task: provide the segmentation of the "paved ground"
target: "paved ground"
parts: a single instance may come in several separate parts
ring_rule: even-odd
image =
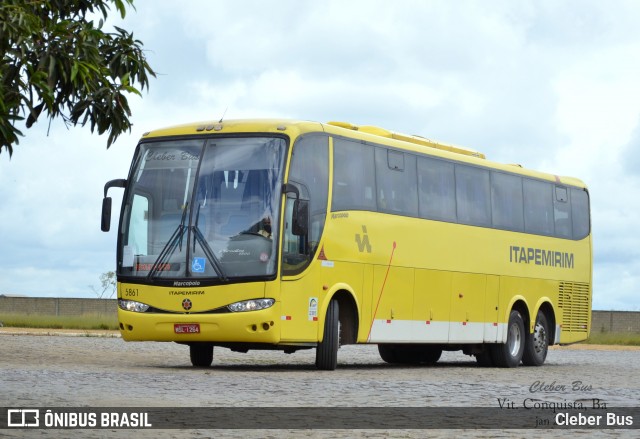
[[[47,331],[39,331],[40,335],[30,335],[8,328],[1,328],[0,336],[0,407],[117,407],[275,407],[279,406],[302,407],[499,407],[500,403],[522,406],[525,400],[562,403],[580,401],[589,404],[595,399],[610,406],[639,406],[640,384],[640,348],[618,349],[588,346],[552,349],[544,366],[539,368],[498,369],[477,367],[473,358],[457,352],[446,352],[435,367],[400,367],[387,365],[380,359],[375,346],[347,346],[340,349],[338,370],[331,372],[318,372],[314,367],[315,352],[311,350],[288,355],[279,352],[257,351],[241,354],[218,348],[214,351],[214,368],[198,369],[190,367],[187,347],[169,343],[126,343],[107,331],[97,336],[80,331],[55,331],[55,335],[46,335]],[[453,437],[454,430],[318,430],[312,431],[284,430],[167,430],[137,431],[137,437],[315,437]],[[541,432],[536,430],[476,431],[454,431],[458,437],[539,437]],[[64,430],[64,436],[81,437],[129,437],[132,431],[116,430]],[[4,430],[1,437],[59,437],[61,430]],[[595,433],[604,437],[634,436],[637,431],[608,430],[579,432],[591,436]],[[568,431],[547,431],[545,437],[566,437]]]

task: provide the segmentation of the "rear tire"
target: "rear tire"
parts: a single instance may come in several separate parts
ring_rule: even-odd
[[[190,351],[190,358],[191,362],[194,367],[210,367],[212,363],[213,357],[213,345],[206,343],[197,343],[189,345]]]
[[[475,354],[475,356],[478,366],[483,367],[492,367],[495,365],[493,360],[491,351],[492,347],[485,344],[483,352],[479,354]]]
[[[337,354],[340,344],[339,304],[335,299],[330,301],[325,320],[323,341],[319,342],[316,351],[316,367],[321,370],[335,370],[337,366]]]
[[[513,368],[518,366],[522,359],[525,346],[525,342],[526,336],[523,319],[519,311],[513,309],[510,314],[509,322],[507,328],[507,342],[492,346],[492,357],[496,366]]]
[[[390,364],[393,364],[399,362],[396,358],[394,346],[386,344],[378,344],[378,348],[379,354],[383,361]]]
[[[418,354],[414,346],[402,344],[379,344],[378,347],[379,354],[384,361],[391,364],[418,364],[420,361]]]
[[[421,350],[420,360],[420,364],[433,365],[438,362],[442,354],[442,348],[435,346],[423,346]]]
[[[540,310],[537,315],[533,333],[527,334],[524,353],[522,361],[525,366],[541,366],[544,362],[548,353],[549,337],[549,330],[546,315]]]
[[[392,364],[420,364],[433,365],[440,359],[442,352],[442,348],[438,346],[428,345],[404,344],[378,344],[378,351],[383,361]]]

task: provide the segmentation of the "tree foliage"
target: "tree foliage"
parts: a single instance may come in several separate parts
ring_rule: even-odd
[[[148,64],[140,41],[133,38],[133,34],[115,26],[113,33],[103,30],[104,21],[113,6],[124,19],[127,5],[133,7],[133,0],[1,0],[0,5],[0,53],[2,57],[0,64],[0,153],[5,149],[11,154],[22,133],[16,125],[24,123],[27,128],[31,127],[43,113],[50,119],[61,118],[69,126],[89,124],[92,132],[97,131],[100,135],[108,131],[107,148],[111,145],[119,135],[131,129],[131,113],[127,98],[128,93],[138,94],[149,86],[149,78],[156,75]]]

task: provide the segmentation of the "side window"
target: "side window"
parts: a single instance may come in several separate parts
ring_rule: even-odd
[[[570,192],[571,194],[572,219],[573,229],[573,239],[582,239],[588,235],[590,230],[589,199],[588,194],[586,190],[572,188]]]
[[[529,179],[523,179],[523,185],[525,213],[525,231],[529,233],[549,235],[554,235],[554,219],[553,196],[552,192],[553,186],[551,183]]]
[[[498,172],[493,172],[491,176],[491,186],[492,216],[493,226],[497,228],[518,231],[524,231],[523,198],[522,177]]]
[[[375,148],[376,179],[377,195],[377,205],[379,210],[383,212],[395,213],[412,216],[417,216],[418,212],[418,203],[416,183],[416,157],[412,155],[383,148]]]
[[[328,160],[328,136],[310,135],[301,138],[295,143],[292,156],[288,182],[298,187],[301,199],[309,201],[309,227],[307,236],[294,235],[292,228],[293,208],[294,198],[287,198],[285,209],[285,220],[283,253],[284,263],[283,267],[288,275],[302,270],[315,252],[320,240],[325,223],[328,194],[328,177],[329,173]]]
[[[454,164],[445,161],[421,157],[417,158],[419,203],[419,216],[423,218],[455,222],[456,220],[456,208],[455,187]]]
[[[459,223],[482,226],[491,226],[490,186],[490,182],[489,171],[465,165],[455,165],[457,214]]]
[[[136,255],[148,255],[149,251],[148,247],[149,243],[149,198],[143,195],[138,194],[134,194],[131,209],[131,216],[128,233],[127,244],[124,250],[130,252],[131,256]],[[131,257],[131,262],[128,266],[132,266],[133,260]],[[169,238],[163,236],[164,242]],[[163,224],[157,224],[156,227],[161,227]],[[173,227],[172,223],[169,227]],[[168,234],[172,233],[169,230]]]
[[[571,206],[569,200],[569,191],[567,187],[555,186],[554,208],[555,230],[555,235],[564,238],[572,238]]]
[[[376,211],[375,175],[372,171],[374,167],[374,154],[373,147],[361,143],[340,139],[334,139],[334,167],[332,209],[334,211],[355,209],[356,210],[367,210]]]

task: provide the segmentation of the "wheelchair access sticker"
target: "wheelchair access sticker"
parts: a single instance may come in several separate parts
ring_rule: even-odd
[[[205,271],[206,259],[202,257],[194,257],[192,261],[191,270],[194,273],[204,273]]]

